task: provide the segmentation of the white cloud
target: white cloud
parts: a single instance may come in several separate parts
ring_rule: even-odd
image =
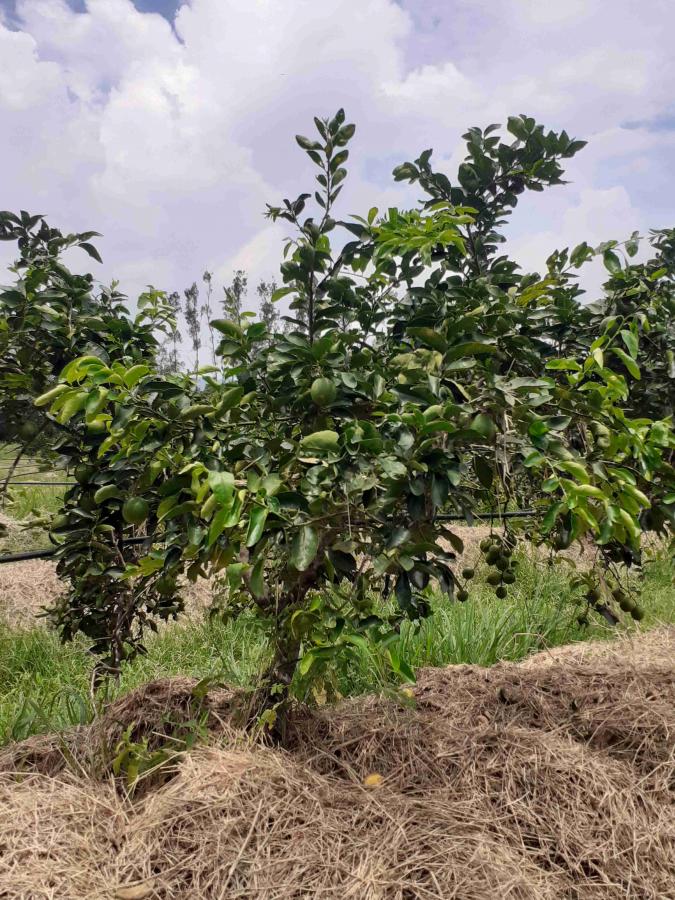
[[[607,239],[625,240],[635,231],[641,231],[648,227],[640,210],[635,208],[627,191],[622,186],[605,189],[585,189],[581,191],[577,202],[561,211],[560,204],[549,204],[549,209],[542,217],[546,222],[546,227],[535,233],[520,234],[509,242],[511,250],[525,271],[544,271],[546,259],[554,249],[572,248],[583,241],[594,247]],[[593,299],[608,276],[600,258],[585,265],[580,271],[581,283],[589,299]]]
[[[273,276],[278,265],[283,229],[263,221],[265,203],[303,191],[314,173],[293,142],[293,134],[311,132],[313,114],[328,115],[342,105],[358,127],[340,213],[344,216],[370,207],[413,202],[418,189],[383,183],[383,172],[432,145],[439,165],[451,175],[462,156],[460,136],[468,125],[500,121],[521,110],[543,118],[546,124],[592,140],[590,148],[569,164],[572,186],[525,199],[515,218],[513,247],[534,263],[562,243],[599,239],[650,225],[649,204],[675,194],[666,160],[675,133],[621,128],[623,122],[661,115],[673,101],[674,66],[667,35],[675,10],[660,0],[658,34],[628,0],[618,0],[608,18],[603,3],[578,0],[555,4],[530,0],[432,2],[422,18],[414,3],[380,0],[194,0],[180,8],[173,27],[159,15],[139,12],[130,0],[86,0],[86,12],[75,12],[62,0],[18,0],[19,31],[0,26],[0,129],[9,137],[0,148],[0,165],[5,176],[2,206],[44,212],[64,230],[94,228],[103,232],[104,277],[120,277],[132,296],[149,282],[171,290],[186,287],[208,267],[226,281],[236,266],[248,267],[252,279]]]

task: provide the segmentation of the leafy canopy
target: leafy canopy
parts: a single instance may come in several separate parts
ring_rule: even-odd
[[[161,291],[144,294],[133,321],[115,288],[96,293],[92,276],[72,276],[59,259],[64,248],[76,244],[96,258],[89,234],[63,237],[37,216],[0,214],[1,237],[19,242],[16,282],[0,294],[0,387],[4,405],[19,394],[40,396],[35,405],[60,433],[52,448],[74,468],[77,479],[52,527],[61,573],[70,587],[51,616],[65,639],[84,631],[100,658],[99,671],[118,671],[123,659],[143,650],[143,632],[182,608],[176,579],[220,572],[229,586],[223,615],[252,611],[268,623],[273,660],[264,680],[268,707],[329,685],[334,666],[364,641],[383,641],[401,678],[414,677],[397,652],[400,621],[427,616],[429,583],[465,601],[470,577],[457,570],[456,557],[463,547],[442,516],[531,505],[541,511],[537,537],[558,551],[582,536],[595,542],[604,565],[639,562],[641,531],[671,529],[674,521],[673,422],[675,229],[650,233],[651,259],[635,263],[638,238],[553,252],[544,274],[524,274],[502,250],[504,224],[524,193],[563,183],[563,163],[585,145],[522,116],[509,118],[506,136],[495,125],[466,132],[467,156],[454,181],[432,169],[430,149],[394,170],[395,179],[416,182],[425,195],[418,208],[378,210],[340,222],[334,212],[347,172],[353,127],[341,110],[330,120],[315,119],[316,136],[295,138],[315,169],[315,187],[267,210],[291,228],[273,300],[288,303],[284,333],[270,333],[265,322],[241,318],[212,320],[217,366],[203,367],[198,377],[161,373],[157,363],[158,332],[172,333],[172,308]],[[511,531],[485,549],[499,597],[516,578],[509,557],[518,537]],[[603,296],[590,306],[580,303],[579,268],[599,253],[609,273]],[[589,588],[589,602],[606,615],[620,587],[603,573],[600,590]]]

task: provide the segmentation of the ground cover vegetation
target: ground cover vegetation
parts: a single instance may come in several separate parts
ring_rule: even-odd
[[[626,570],[640,565],[643,532],[670,535],[675,518],[672,411],[674,377],[675,229],[650,232],[643,261],[637,261],[640,237],[555,251],[543,275],[523,273],[501,250],[503,226],[524,193],[563,184],[564,164],[584,143],[550,131],[525,116],[511,117],[504,134],[497,125],[466,132],[467,156],[454,181],[433,169],[430,150],[393,171],[395,179],[415,182],[424,196],[415,210],[376,210],[339,222],[335,213],[355,129],[340,110],[332,119],[315,120],[316,136],[296,138],[317,173],[312,189],[267,210],[290,227],[278,287],[267,299],[289,303],[284,333],[270,333],[265,322],[238,317],[210,321],[216,363],[190,373],[170,372],[161,360],[162,343],[175,334],[175,301],[153,288],[141,296],[132,317],[117,286],[98,288],[92,275],[74,275],[63,263],[62,252],[76,246],[98,260],[94,232],[64,236],[38,215],[0,213],[0,238],[17,241],[16,282],[0,292],[0,389],[5,431],[27,451],[46,438],[45,452],[62,459],[75,481],[49,525],[66,591],[49,616],[65,641],[82,634],[97,657],[96,681],[146,650],[144,634],[181,610],[180,575],[194,580],[219,571],[227,586],[220,612],[225,619],[254,618],[266,640],[267,668],[256,686],[261,716],[271,727],[282,726],[289,701],[338,691],[340,669],[374,646],[397,677],[414,678],[402,651],[406,620],[417,626],[431,613],[430,584],[460,604],[470,599],[475,570],[455,564],[463,546],[443,514],[531,507],[541,513],[526,537],[559,552],[582,540],[597,546],[598,566],[571,583],[583,590],[588,609],[609,622],[645,614],[630,593]],[[503,602],[517,583],[518,530],[500,525],[481,546],[496,599]],[[580,303],[579,269],[600,254],[609,275],[602,295],[593,304]]]
[[[249,614],[227,621],[193,612],[148,640],[148,651],[125,666],[118,680],[108,680],[99,698],[91,698],[91,658],[82,634],[64,647],[52,630],[7,617],[0,625],[0,745],[41,733],[58,732],[90,722],[102,706],[152,680],[182,676],[254,690],[260,673],[270,661],[269,636],[260,620]],[[627,622],[613,628],[598,616],[587,621],[585,591],[571,587],[569,565],[547,566],[523,556],[518,579],[507,601],[499,600],[485,579],[490,568],[479,565],[469,603],[457,603],[435,591],[430,593],[431,614],[418,629],[411,623],[402,623],[400,657],[409,668],[466,664],[488,667],[502,660],[517,661],[544,649],[581,641],[614,639],[626,633],[675,623],[675,592],[671,566],[666,556],[658,553],[644,568],[644,574],[637,586],[646,615],[641,623]],[[385,648],[367,641],[335,674],[336,692],[343,697],[384,692],[394,697],[401,680],[392,670]],[[326,700],[317,692],[316,700]]]

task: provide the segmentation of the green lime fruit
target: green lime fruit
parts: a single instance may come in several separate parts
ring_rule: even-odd
[[[107,430],[105,422],[97,419],[95,419],[88,423],[87,424],[87,429],[88,433],[96,435],[106,434]]]
[[[74,474],[75,479],[80,485],[84,485],[89,482],[95,471],[94,467],[81,462],[75,467]]]
[[[630,612],[636,608],[634,602],[628,597],[624,596],[619,600],[619,605],[622,611],[626,612]]]
[[[337,388],[333,381],[325,377],[319,377],[314,380],[311,386],[310,392],[312,400],[316,405],[321,407],[326,406],[333,402],[337,395]]]
[[[488,575],[486,580],[488,584],[492,586],[496,586],[500,584],[502,579],[500,572],[493,572]]]
[[[508,570],[503,573],[502,578],[503,582],[508,585],[508,584],[512,584],[515,582],[516,578],[515,572]]]
[[[502,555],[497,560],[495,564],[498,570],[502,571],[502,572],[506,570],[509,566],[509,560]]]
[[[147,519],[149,512],[149,505],[145,499],[138,497],[132,497],[124,502],[122,509],[122,514],[125,521],[130,524],[136,525],[140,525]]]
[[[644,617],[644,611],[639,607],[635,606],[630,612],[631,617],[636,621],[641,621]]]
[[[495,595],[500,599],[506,598],[507,594],[507,588],[501,584],[500,586],[496,588]]]
[[[80,508],[84,511],[88,513],[93,513],[97,509],[97,505],[92,494],[85,494],[79,498],[78,504]]]
[[[486,553],[486,562],[490,565],[495,565],[500,558],[500,553],[498,549],[493,547]]]
[[[473,579],[475,573],[473,568],[464,568],[461,573],[463,578],[467,580]]]
[[[486,538],[481,541],[479,546],[482,552],[487,553],[491,549],[492,545],[492,541]]]
[[[597,588],[591,587],[587,592],[586,597],[589,602],[597,602],[600,598],[600,593]]]
[[[176,583],[175,579],[168,575],[162,575],[157,581],[155,586],[159,594],[163,596],[169,596],[176,590]]]
[[[587,626],[589,622],[588,617],[584,615],[581,615],[577,617],[577,621],[578,625],[582,627]]]
[[[26,442],[34,439],[37,435],[39,431],[39,426],[34,422],[28,421],[23,423],[19,426],[18,433],[22,440]]]
[[[57,531],[68,527],[69,523],[69,518],[66,514],[61,514],[54,517],[51,522],[50,529],[52,531]]]
[[[468,592],[464,589],[460,589],[457,593],[457,600],[461,602],[465,602],[468,600],[469,596]]]

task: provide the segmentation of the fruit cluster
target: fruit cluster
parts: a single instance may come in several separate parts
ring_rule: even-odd
[[[507,586],[515,583],[517,561],[512,559],[513,548],[515,543],[509,535],[503,536],[494,535],[481,541],[480,548],[484,554],[486,563],[493,569],[486,578],[487,583],[495,588],[495,594],[500,599],[504,599],[507,595]]]
[[[623,612],[628,612],[635,621],[641,621],[644,617],[644,610],[635,603],[632,598],[628,596],[620,586],[618,586],[612,590],[612,596]]]
[[[588,610],[592,609],[601,613],[606,612],[608,608],[605,603],[606,597],[599,587],[592,583],[587,582],[584,597],[588,609],[583,611],[577,618],[577,623],[581,626],[589,625]],[[611,592],[611,596],[623,612],[628,613],[636,621],[641,621],[644,617],[644,612],[625,591],[621,586],[617,585]]]

